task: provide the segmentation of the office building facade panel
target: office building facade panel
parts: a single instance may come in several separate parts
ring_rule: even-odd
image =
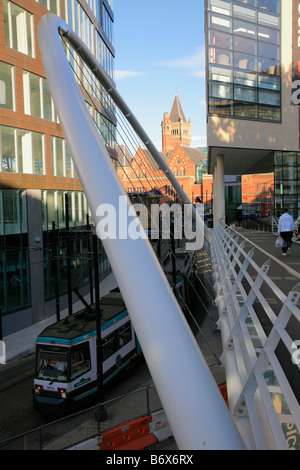
[[[65,197],[68,196],[68,225],[73,235],[71,243],[72,271],[72,283],[86,284],[89,280],[86,271],[80,276],[88,250],[88,240],[84,235],[87,221],[92,222],[89,209],[73,163],[72,158],[60,126],[44,73],[38,43],[38,22],[44,14],[51,12],[60,16],[68,22],[102,64],[112,79],[114,75],[113,16],[111,0],[36,0],[20,1],[0,0],[0,147],[1,151],[0,166],[0,301],[2,316],[3,333],[6,335],[54,314],[55,277],[59,279],[60,295],[67,292],[66,269],[66,226],[67,220]],[[113,136],[115,132],[115,122],[102,104],[100,94],[97,98],[96,104],[85,94],[88,106],[95,120],[103,127],[107,124]],[[101,273],[108,269],[108,262],[100,245],[99,262]],[[77,79],[81,86],[83,74],[74,58],[75,69],[79,75]],[[56,247],[53,253],[53,227],[55,227]],[[61,296],[61,307],[66,306],[66,298]],[[54,255],[58,261],[54,267]],[[71,57],[70,51],[66,52]]]
[[[280,0],[270,2],[259,0],[255,2],[229,2],[225,0],[209,0],[207,8],[208,28],[208,87],[209,113],[238,117],[242,118],[280,121],[280,16]]]
[[[278,216],[287,204],[294,219],[300,215],[299,201],[300,195],[298,174],[299,136],[299,115],[297,83],[299,67],[292,62],[298,50],[298,38],[297,34],[299,13],[298,2],[291,0],[258,0],[232,1],[206,0],[207,94],[208,111],[207,127],[209,172],[214,173],[218,158],[223,160],[225,174],[243,175],[269,172],[273,179],[271,200],[272,214]]]

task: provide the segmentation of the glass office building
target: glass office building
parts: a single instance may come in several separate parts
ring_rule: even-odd
[[[272,214],[276,216],[281,215],[283,209],[286,205],[295,219],[300,215],[300,174],[298,169],[300,161],[299,132],[299,107],[293,103],[292,98],[294,79],[299,77],[298,55],[298,2],[293,0],[286,2],[279,0],[205,0],[206,26],[206,42],[208,161],[209,172],[216,173],[218,159],[225,174],[245,175],[250,174],[270,174],[274,181],[268,180],[273,192],[270,197]]]
[[[87,231],[87,222],[92,223],[90,212],[75,169],[70,152],[62,132],[44,73],[38,43],[38,23],[44,14],[51,12],[61,17],[67,22],[89,48],[110,76],[114,80],[114,57],[113,30],[114,18],[112,0],[34,0],[20,1],[0,0],[0,26],[1,30],[0,67],[0,182],[0,300],[3,334],[5,336],[55,314],[55,282],[59,287],[61,307],[66,307],[67,277],[67,259],[71,260],[72,286],[80,285],[85,293],[90,279],[86,264],[87,257],[91,250],[90,231]],[[110,136],[106,141],[111,155],[114,159],[113,137],[116,124],[112,113],[108,111],[102,100],[109,101],[102,90],[104,97],[84,95],[90,111],[104,138]],[[67,54],[79,84],[83,88],[86,76],[78,64],[76,54],[66,46]],[[109,268],[108,260],[99,242],[99,260],[100,274],[104,274]]]
[[[281,101],[280,85],[281,81],[280,70],[280,0],[257,0],[237,2],[231,2],[220,0],[208,0],[208,87],[209,113],[255,119],[280,121],[281,117],[280,105]]]

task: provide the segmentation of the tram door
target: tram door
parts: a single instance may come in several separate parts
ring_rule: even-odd
[[[115,329],[102,338],[102,347],[103,369],[104,377],[119,369],[131,356],[136,347],[135,337],[130,319],[127,317],[121,321],[114,325]]]

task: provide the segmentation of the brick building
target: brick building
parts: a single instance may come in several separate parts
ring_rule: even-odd
[[[0,237],[0,304],[2,312],[2,324],[4,337],[55,314],[55,284],[57,278],[61,309],[67,305],[67,278],[66,271],[67,239],[72,266],[72,286],[79,281],[79,287],[85,288],[89,279],[88,271],[84,269],[83,255],[89,250],[86,232],[87,216],[90,212],[56,113],[45,76],[38,43],[38,24],[43,15],[50,12],[58,15],[72,27],[113,79],[114,53],[112,38],[114,18],[111,0],[102,0],[98,2],[70,0],[3,0],[0,4]],[[109,128],[113,133],[116,124],[99,100],[89,98],[85,92],[84,96],[93,116],[100,128]],[[107,269],[108,263],[104,253],[99,262],[101,272]],[[75,65],[74,54],[67,48],[67,57]],[[78,64],[74,68],[79,75],[78,82],[84,80]],[[67,219],[70,230],[67,234]],[[64,203],[68,195],[68,206]]]
[[[162,152],[166,155],[178,144],[190,147],[191,141],[191,120],[187,121],[180,102],[177,92],[176,93],[170,113],[164,113],[164,118],[161,124],[162,128]]]
[[[162,150],[161,155],[166,161],[171,170],[178,180],[188,197],[193,203],[203,199],[202,180],[202,176],[206,171],[206,156],[199,147],[195,148],[191,148],[191,119],[187,123],[177,92],[170,113],[164,113],[164,118],[162,122]],[[165,189],[165,181],[159,179],[157,172],[158,168],[157,164],[146,149],[139,148],[133,158],[124,158],[126,151],[118,155],[118,174],[127,192],[138,191],[147,191],[151,189],[151,185],[155,180],[155,187],[160,190]],[[172,191],[170,185],[167,191]]]

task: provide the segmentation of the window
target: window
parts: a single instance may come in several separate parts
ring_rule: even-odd
[[[32,133],[32,152],[33,170],[33,174],[43,174],[44,172],[44,137],[42,134],[36,133]]]
[[[1,126],[1,131],[2,129],[1,135],[2,139],[1,143],[2,157],[2,166],[1,168],[2,172],[16,172],[16,164],[15,141],[15,131],[13,128]]]
[[[103,1],[102,4],[102,24],[103,30],[105,34],[111,43],[113,43],[113,21]]]
[[[32,74],[30,74],[30,112],[29,114],[36,117],[41,117],[41,102],[40,83],[40,79],[41,78],[36,75]]]
[[[0,143],[2,157],[1,160],[1,171],[6,172],[30,173],[37,174],[43,174],[44,170],[44,138],[43,134],[16,129],[5,126],[1,126],[0,131],[1,138]]]
[[[77,378],[87,372],[91,369],[90,350],[88,341],[78,346],[71,349],[71,361],[70,380],[73,380]]]
[[[53,13],[57,15],[59,15],[59,4],[58,0],[36,0],[39,4],[43,6]]]
[[[115,348],[114,333],[112,333],[104,338],[102,341],[102,357],[103,361],[104,361],[110,357],[112,355],[113,355],[116,350]]]
[[[50,92],[46,79],[35,74],[23,70],[23,78],[24,100],[24,108],[25,114],[31,115],[40,118],[46,119],[55,122],[57,118]]]
[[[129,321],[121,327],[119,328],[118,332],[119,344],[121,348],[132,340],[132,337],[131,322]]]
[[[10,65],[0,61],[0,107],[4,109],[15,110],[15,96],[14,75],[14,68]]]
[[[44,380],[53,380],[61,382],[67,382],[68,380],[67,374],[68,356],[68,349],[63,347],[55,346],[38,346],[37,351],[37,367],[36,378]]]
[[[51,140],[52,148],[52,167],[53,175],[57,176],[68,177],[72,177],[76,176],[75,171],[74,165],[71,156],[70,151],[66,144],[65,140],[61,138],[52,136]]]
[[[6,46],[14,49],[24,54],[35,57],[34,51],[33,16],[28,12],[19,6],[7,0],[3,0],[4,19],[5,41]]]
[[[92,23],[78,1],[76,0],[65,0],[66,21],[71,27],[74,31],[93,53],[94,43],[93,39],[94,35],[93,31],[93,25]]]

